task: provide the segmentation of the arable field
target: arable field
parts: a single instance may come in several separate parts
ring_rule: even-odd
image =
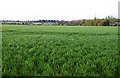
[[[117,71],[118,65],[118,28],[116,27],[112,27],[108,26],[104,27],[100,26],[99,27],[93,26],[45,26],[2,26],[2,75],[5,76],[114,76],[118,75]]]
[[[2,31],[1,33],[2,30],[2,26],[0,24],[0,78],[1,78],[2,74]]]

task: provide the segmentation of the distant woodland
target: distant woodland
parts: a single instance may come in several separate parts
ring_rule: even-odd
[[[2,25],[50,25],[54,26],[52,25],[58,26],[62,26],[60,25],[65,26],[120,26],[120,24],[119,20],[112,16],[108,16],[108,17],[101,19],[95,17],[94,19],[89,19],[75,20],[69,21],[59,20],[61,21],[57,20],[36,20],[28,21],[30,20],[26,21],[22,21],[16,20],[18,21],[8,20],[2,20],[0,21]]]

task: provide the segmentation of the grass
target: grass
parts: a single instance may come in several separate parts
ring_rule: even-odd
[[[76,26],[25,26],[3,26],[2,29],[2,34],[3,34],[2,38],[3,42],[2,55],[2,64],[3,76],[115,76],[117,75],[116,70],[117,65],[118,67],[118,46],[117,48],[118,40],[118,28],[116,27],[110,27],[80,26],[82,27]]]
[[[2,26],[0,24],[0,78],[2,75],[2,31],[1,33],[2,29]]]

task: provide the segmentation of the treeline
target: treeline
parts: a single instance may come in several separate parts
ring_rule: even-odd
[[[28,21],[30,20],[26,21],[21,21],[7,20],[2,20],[0,21],[2,25],[63,25],[67,24],[67,21],[62,20],[58,21],[60,20],[38,20]]]
[[[76,20],[70,21],[69,20],[68,25],[79,26],[115,26],[119,25],[120,27],[120,24],[118,20],[112,16],[111,17],[109,16],[104,19],[99,19],[95,17],[96,18],[87,20],[86,19],[82,20]]]
[[[90,19],[76,20],[69,21],[59,20],[61,21],[57,20],[43,20],[29,21],[16,21],[6,20],[0,21],[0,23],[1,21],[3,25],[7,25],[5,24],[10,25],[55,25],[60,26],[58,25],[71,26],[120,26],[120,22],[119,22],[117,18],[116,20],[116,18],[112,16],[109,16],[103,19],[100,19],[95,17],[94,19]]]

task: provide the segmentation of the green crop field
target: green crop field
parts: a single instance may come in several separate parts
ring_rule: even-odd
[[[105,27],[99,26],[100,27],[92,26],[2,26],[2,75],[5,76],[115,76],[119,74],[117,72],[119,67],[118,62],[118,29],[117,27],[103,26]]]
[[[2,29],[2,26],[0,24],[0,78],[2,75],[2,31],[1,33]]]

